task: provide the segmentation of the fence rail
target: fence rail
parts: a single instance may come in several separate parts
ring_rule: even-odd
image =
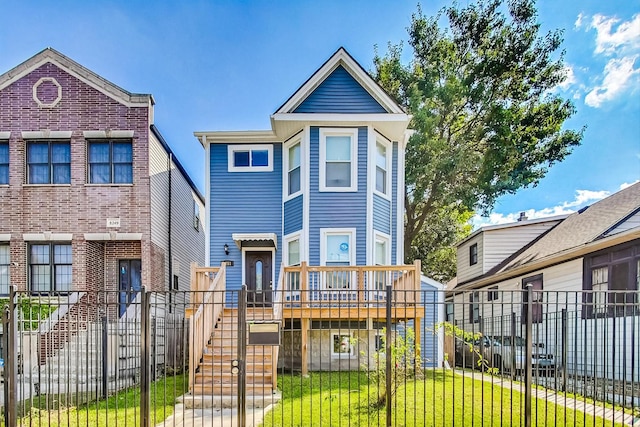
[[[14,290],[4,303],[0,353],[4,362],[1,425],[181,426],[198,422],[203,413],[188,407],[205,404],[238,406],[238,393],[243,389],[245,406],[270,407],[268,412],[256,409],[231,416],[225,425],[236,426],[240,420],[256,426],[303,426],[582,425],[632,425],[640,419],[640,316],[638,292],[619,297],[591,292],[477,291],[448,293],[434,290],[397,289],[391,280],[378,301],[358,297],[340,305],[333,297],[335,290],[303,287],[302,267],[284,269],[269,306],[250,305],[239,311],[240,291],[221,287],[226,269],[199,270],[201,287],[191,292],[149,292],[121,299],[118,292],[87,292],[75,299],[63,294],[35,295]],[[280,346],[244,344],[270,328],[248,328],[249,323],[277,323]],[[232,361],[242,355],[242,375],[232,373]],[[299,299],[292,301],[282,289],[293,286]],[[375,269],[353,279],[367,283]],[[120,300],[133,301],[121,317]]]

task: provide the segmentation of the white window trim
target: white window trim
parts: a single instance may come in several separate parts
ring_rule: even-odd
[[[372,253],[371,261],[372,261],[371,265],[376,265],[376,244],[379,242],[384,242],[386,245],[386,252],[385,256],[387,261],[385,265],[391,265],[391,236],[385,233],[378,231],[374,230],[374,236],[373,241],[374,243]]]
[[[320,228],[320,262],[321,266],[326,266],[327,259],[326,258],[326,242],[327,236],[334,235],[349,235],[349,265],[356,265],[356,228]]]
[[[357,153],[358,151],[358,128],[319,128],[319,155],[320,159],[319,166],[319,192],[358,192],[358,187],[357,179],[358,161]],[[326,136],[347,136],[351,137],[351,187],[326,187]]]
[[[287,201],[296,197],[303,193],[305,186],[305,167],[304,146],[301,135],[284,144],[283,149],[283,201]],[[289,170],[289,149],[298,143],[300,146],[300,190],[289,195],[289,182],[288,178]]]
[[[302,231],[298,231],[284,236],[283,241],[284,252],[283,255],[283,261],[285,266],[290,266],[289,259],[289,249],[288,244],[293,241],[298,240],[300,248],[300,262],[303,262],[305,259],[304,247],[302,237]]]
[[[228,172],[273,172],[273,144],[240,144],[238,145],[228,145]],[[233,153],[236,151],[268,151],[268,166],[256,166],[236,167],[233,162],[234,158]],[[251,153],[250,155],[250,161],[251,159]]]
[[[356,357],[356,346],[350,342],[355,338],[352,332],[348,332],[342,331],[332,330],[330,335],[331,339],[330,345],[331,355],[332,358],[338,358],[351,359]],[[336,336],[348,336],[350,341],[349,344],[349,353],[335,353],[333,347],[334,337]]]
[[[377,134],[371,147],[369,164],[371,165],[370,177],[374,194],[376,194],[388,200],[391,200],[392,172],[392,145],[390,141]],[[386,166],[385,164],[386,178],[385,187],[387,191],[384,193],[377,190],[376,185],[377,173],[376,175],[377,167],[377,144],[379,143],[386,147]]]

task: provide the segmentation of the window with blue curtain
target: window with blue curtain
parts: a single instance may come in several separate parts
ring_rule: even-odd
[[[36,141],[27,143],[27,179],[29,184],[70,184],[70,163],[71,159],[70,148],[70,143],[67,141]]]
[[[93,141],[88,144],[88,181],[92,184],[115,184],[122,183],[129,184],[133,183],[132,158],[132,145],[131,141],[127,141],[109,140],[110,141]]]
[[[9,145],[7,141],[0,141],[0,184],[9,184]]]

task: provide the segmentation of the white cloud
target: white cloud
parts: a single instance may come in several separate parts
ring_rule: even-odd
[[[527,219],[535,219],[561,215],[567,215],[572,213],[585,206],[609,196],[611,193],[608,191],[576,190],[575,196],[573,200],[563,202],[555,206],[543,208],[538,210],[532,209],[524,211]],[[474,229],[484,226],[503,224],[516,222],[520,216],[520,212],[514,213],[493,213],[486,217],[474,216],[471,221]],[[634,184],[623,183],[619,188],[622,189]]]
[[[568,66],[566,67],[565,68],[565,72],[566,76],[564,81],[560,84],[559,83],[558,87],[563,90],[566,90],[571,86],[577,82],[573,68],[574,67]]]
[[[633,15],[632,20],[620,23],[616,29],[612,31],[614,25],[621,21],[615,17],[609,17],[597,14],[593,16],[590,27],[596,29],[596,54],[605,52],[610,53],[614,52],[619,48],[638,48],[640,45],[640,14]]]
[[[592,17],[589,24],[584,25],[590,17],[580,14],[574,24],[576,28],[583,28],[596,31],[594,55],[608,58],[601,75],[594,79],[595,84],[591,87],[586,89],[585,104],[592,107],[596,108],[625,94],[633,92],[640,86],[640,68],[637,63],[640,56],[640,14],[636,14],[629,21],[622,21],[616,17],[597,14]]]
[[[635,76],[640,75],[640,69],[633,67],[638,56],[630,56],[617,59],[612,59],[606,64],[603,75],[602,84],[595,87],[585,96],[585,104],[596,108],[601,106],[603,102],[609,101],[614,99],[628,87],[633,85]]]
[[[629,183],[624,183],[620,185],[619,189],[622,190],[631,186],[639,182],[640,182],[640,180],[636,180],[636,181]]]

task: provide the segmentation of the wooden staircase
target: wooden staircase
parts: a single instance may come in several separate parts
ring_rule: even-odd
[[[237,396],[238,388],[238,376],[232,373],[232,361],[238,358],[238,308],[225,307],[221,315],[216,321],[216,326],[207,344],[195,375],[192,391],[193,395],[220,397],[232,397]],[[277,373],[277,362],[273,346],[256,346],[248,345],[246,363],[246,395],[255,397],[262,396],[271,396],[275,390],[275,381]],[[272,308],[247,308],[247,321],[264,321],[271,320],[273,316]]]

